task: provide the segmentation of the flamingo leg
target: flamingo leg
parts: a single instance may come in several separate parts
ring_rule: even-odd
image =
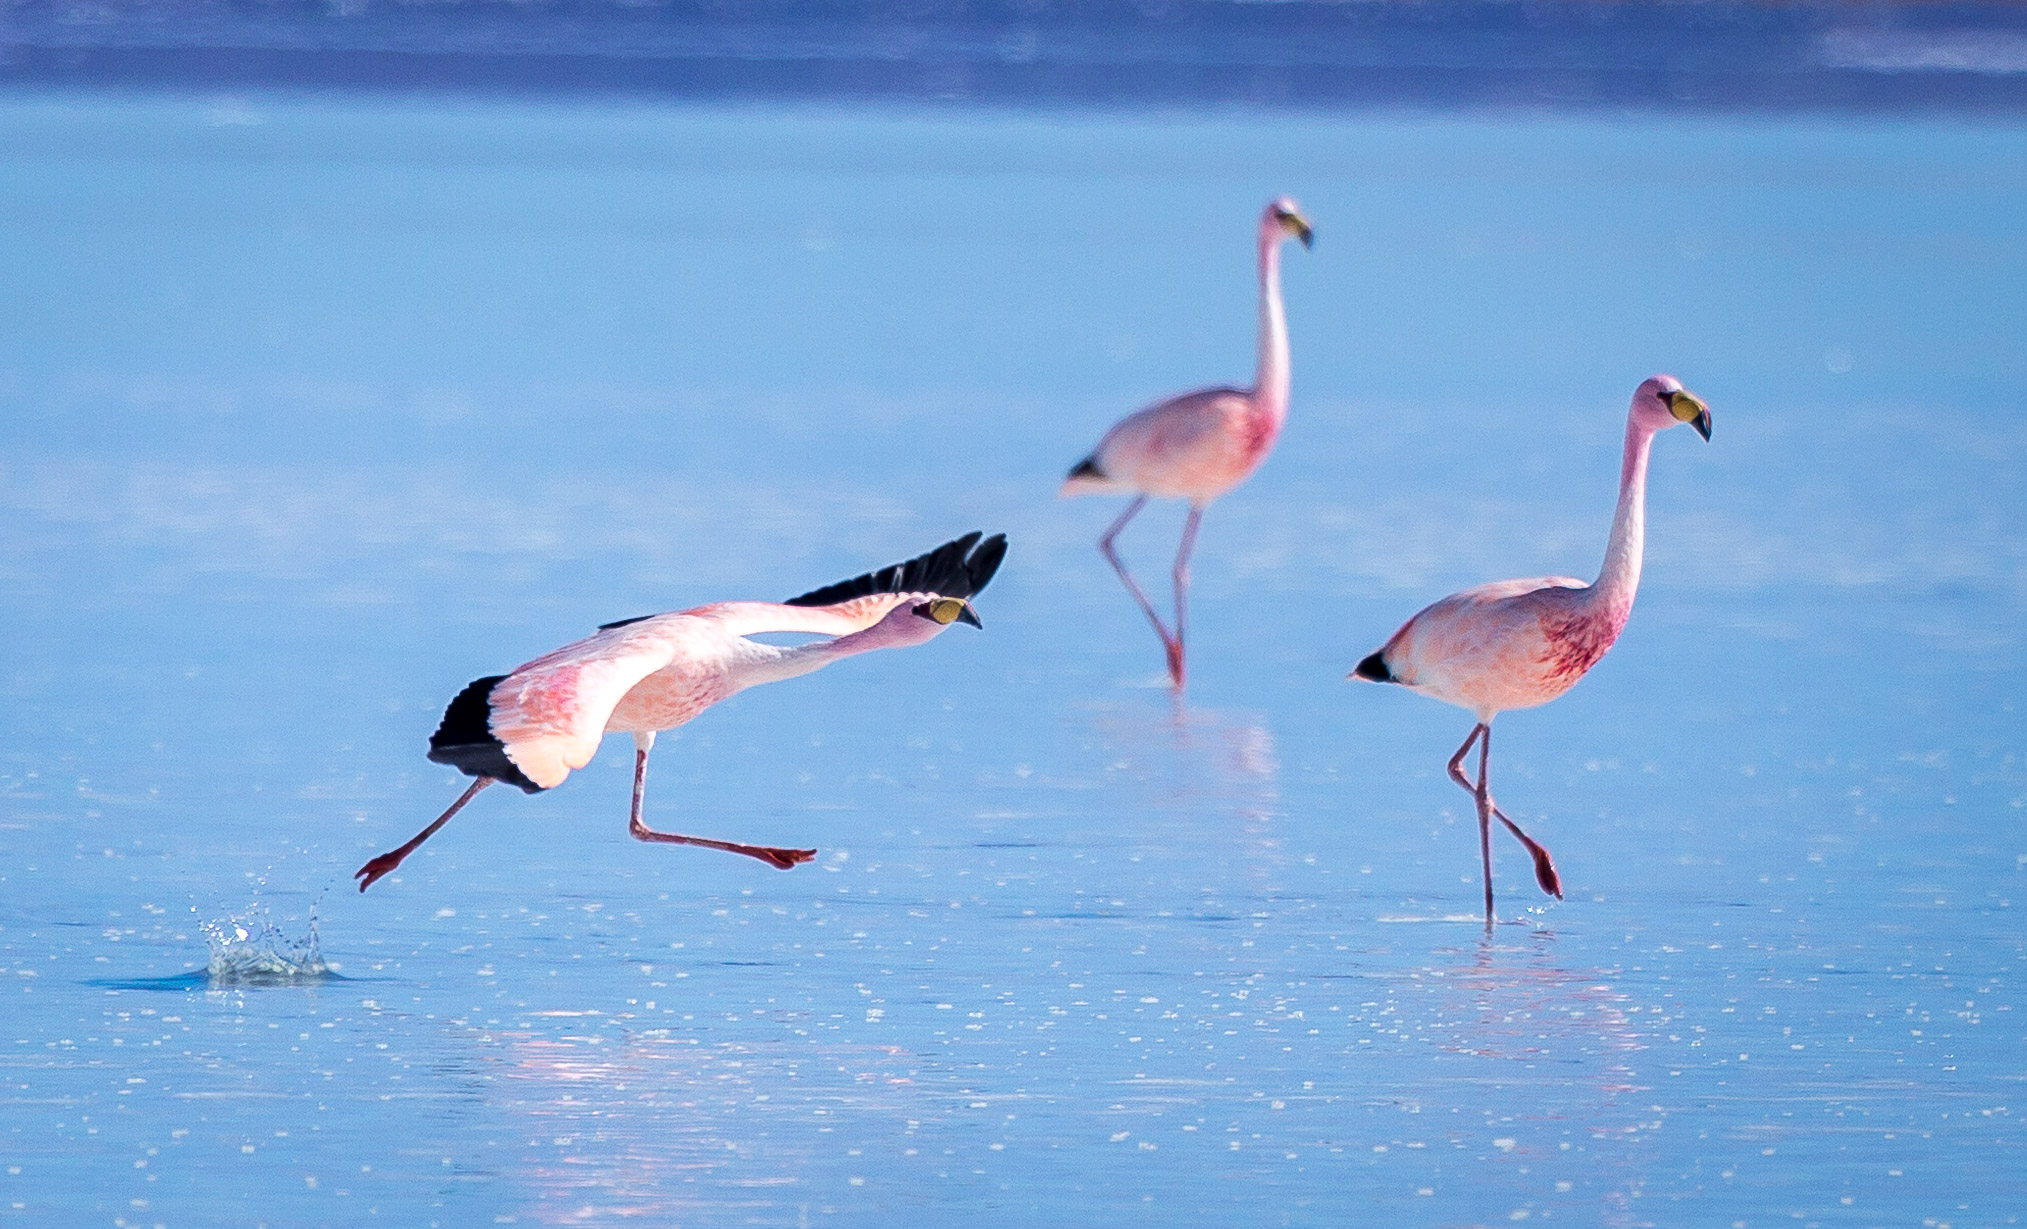
[[[629,834],[642,841],[689,845],[745,855],[764,861],[782,870],[792,869],[795,865],[812,860],[817,851],[813,849],[793,849],[751,845],[657,831],[649,828],[643,823],[642,814],[648,761],[653,735],[637,736],[637,750]]]
[[[1136,497],[1100,538],[1098,547],[1136,601],[1162,641],[1170,663],[1172,677],[1180,654],[1180,637],[1171,637],[1165,625],[1117,552],[1114,543],[1116,538],[1147,503],[1147,495]]]
[[[1477,785],[1475,791],[1480,833],[1484,881],[1485,923],[1489,931],[1494,922],[1494,908],[1490,846],[1490,821],[1492,806],[1488,773],[1490,738],[1489,724],[1481,723],[1482,739],[1479,746],[1479,761]]]
[[[1530,837],[1494,804],[1491,809],[1492,816],[1499,820],[1526,848],[1533,860],[1538,883],[1542,890],[1560,900],[1563,896],[1559,876],[1549,851]]]
[[[1188,514],[1175,563],[1173,573],[1176,626],[1174,640],[1168,647],[1168,662],[1173,683],[1178,690],[1183,687],[1186,673],[1185,646],[1187,615],[1187,598],[1190,582],[1189,566],[1202,516],[1202,507],[1193,504]]]
[[[1529,836],[1497,806],[1488,789],[1485,798],[1490,817],[1498,820],[1528,851],[1533,861],[1538,884],[1544,892],[1562,900],[1563,894],[1559,876],[1549,850]],[[1485,737],[1489,755],[1489,725],[1482,723],[1474,727],[1470,735],[1449,761],[1448,772],[1453,781],[1476,796],[1478,792],[1462,771],[1462,763],[1481,735]]]
[[[360,880],[358,890],[362,893],[380,878],[391,872],[412,852],[442,827],[484,788],[493,783],[493,778],[480,776],[447,810],[410,840],[395,850],[376,856],[356,871],[354,877]]]
[[[1448,774],[1452,780],[1467,792],[1475,793],[1475,788],[1463,772],[1461,767],[1462,763],[1487,727],[1482,723],[1474,726],[1470,734],[1448,763]]]

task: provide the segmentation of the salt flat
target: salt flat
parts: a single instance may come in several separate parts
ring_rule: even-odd
[[[2027,1198],[2021,1127],[2027,772],[2021,754],[2027,130],[1943,120],[1198,116],[14,93],[0,101],[0,620],[8,644],[0,679],[0,1215],[29,1223],[659,1223],[1404,1224],[2015,1223]],[[431,818],[460,788],[423,745],[454,691],[613,619],[728,597],[782,598],[975,529],[1009,533],[1009,563],[978,605],[987,627],[739,697],[660,745],[649,816],[672,828],[823,851],[797,872],[628,840],[623,744],[552,794],[490,793],[367,896],[350,872]],[[1608,526],[1626,396],[1654,370],[1673,370],[1712,404],[1713,443],[1674,432],[1655,450],[1646,581],[1625,639],[1569,697],[1500,721],[1500,800],[1558,853],[1570,899],[1546,902],[1504,848],[1498,928],[1479,925],[1473,815],[1441,770],[1468,717],[1343,675],[1422,602],[1481,579],[1595,569]],[[1171,702],[1154,639],[1091,546],[1113,506],[1053,499],[1055,482],[1118,413],[1185,386],[1246,379],[1252,359],[1251,219],[1274,192],[1301,199],[1320,242],[1286,257],[1295,405],[1277,455],[1205,520],[1187,701]],[[226,925],[226,956],[308,936],[312,912],[326,975],[213,980],[205,926]],[[1180,514],[1144,516],[1124,545],[1145,576],[1161,576]]]

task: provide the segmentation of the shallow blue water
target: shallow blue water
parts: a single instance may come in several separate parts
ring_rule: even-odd
[[[2012,1224],[2027,1204],[2020,904],[2027,873],[2022,674],[2027,129],[1899,122],[1072,116],[23,95],[0,98],[0,626],[7,630],[0,716],[0,1214],[28,1223],[764,1223],[1199,1223]],[[539,798],[490,793],[366,897],[349,873],[429,820],[460,786],[420,752],[454,690],[616,618],[724,597],[781,598],[977,528],[1006,530],[1015,548],[971,630],[743,696],[659,745],[648,807],[665,826],[823,850],[798,872],[628,840],[624,747]],[[1673,432],[1656,447],[1646,585],[1626,638],[1569,697],[1498,724],[1501,801],[1558,853],[1570,899],[1547,903],[1501,848],[1501,927],[1482,931],[1471,812],[1441,770],[1468,717],[1342,674],[1424,601],[1483,578],[1594,570],[1609,517],[1626,396],[1662,368],[1710,399],[1714,443]],[[1159,648],[1091,547],[1113,505],[1053,500],[1054,483],[1118,413],[1175,388],[1245,378],[1252,358],[1251,221],[1282,190],[1309,208],[1319,247],[1287,254],[1296,407],[1275,458],[1207,518],[1197,570],[1192,689],[1179,707],[1159,684]],[[313,911],[330,977],[210,978],[206,925],[269,918],[299,940]],[[1128,556],[1159,580],[1180,518],[1170,507],[1129,532]]]

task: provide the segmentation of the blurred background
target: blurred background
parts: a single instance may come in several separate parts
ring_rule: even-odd
[[[2027,51],[2017,6],[2001,3],[1600,3],[1589,0],[1355,0],[1343,3],[1120,2],[846,3],[738,2],[518,3],[493,2],[64,4],[9,0],[0,29],[7,79],[31,84],[367,87],[404,91],[534,89],[708,100],[969,102],[1035,106],[1266,106],[1316,111],[1353,105],[1690,108],[1941,109],[2017,115]]]

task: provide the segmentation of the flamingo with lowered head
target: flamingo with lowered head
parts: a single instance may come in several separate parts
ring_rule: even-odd
[[[1269,204],[1261,216],[1257,236],[1260,289],[1258,363],[1253,389],[1213,388],[1183,394],[1142,409],[1117,423],[1089,455],[1072,468],[1060,491],[1063,496],[1132,492],[1135,497],[1099,540],[1099,547],[1163,640],[1172,684],[1180,690],[1185,680],[1186,608],[1190,559],[1204,509],[1255,471],[1272,448],[1287,416],[1290,387],[1290,352],[1280,286],[1279,250],[1286,238],[1298,238],[1306,248],[1313,244],[1314,231],[1293,200],[1282,196]],[[1152,497],[1189,499],[1190,507],[1173,569],[1175,629],[1172,635],[1117,553],[1114,540]]]
[[[1630,617],[1643,557],[1645,482],[1653,436],[1679,423],[1688,423],[1708,442],[1712,419],[1705,403],[1665,373],[1644,381],[1633,395],[1627,422],[1617,509],[1600,574],[1591,584],[1565,576],[1493,582],[1443,598],[1414,615],[1381,648],[1358,663],[1352,677],[1396,684],[1474,712],[1478,722],[1448,763],[1448,776],[1475,797],[1480,832],[1486,926],[1494,922],[1490,822],[1496,817],[1531,853],[1540,887],[1560,899],[1561,882],[1548,850],[1524,833],[1494,802],[1487,779],[1492,720],[1499,712],[1542,705],[1568,691],[1611,647]],[[1461,766],[1475,743],[1480,747],[1476,786],[1467,779]]]
[[[510,674],[477,679],[451,701],[427,755],[477,779],[443,814],[404,845],[370,860],[355,873],[361,892],[392,870],[488,785],[501,780],[532,794],[555,786],[590,761],[606,731],[633,733],[636,749],[630,832],[642,841],[692,845],[752,856],[784,870],[814,858],[816,851],[750,845],[655,831],[643,824],[642,809],[648,759],[657,732],[685,724],[711,706],[751,686],[799,676],[858,653],[925,643],[956,621],[982,626],[968,602],[993,579],[1007,548],[1003,534],[984,539],[975,531],[914,559],[816,590],[783,603],[725,602],[603,625],[596,634],[524,664]],[[832,638],[789,647],[764,644],[748,637],[777,632],[817,633]]]

